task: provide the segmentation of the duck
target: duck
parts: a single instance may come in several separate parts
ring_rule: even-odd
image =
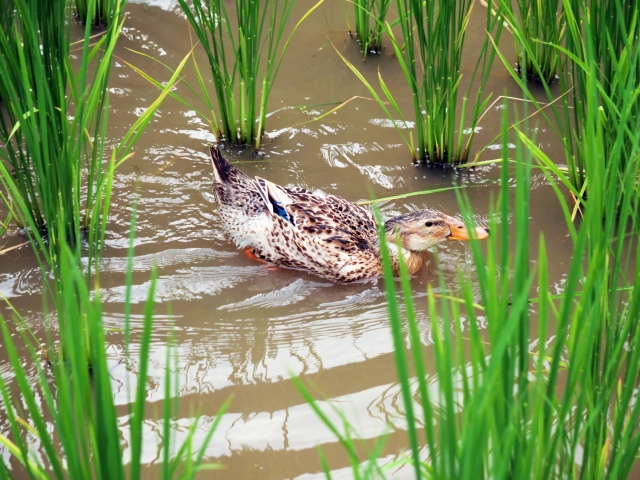
[[[383,271],[377,221],[372,211],[338,196],[296,187],[283,187],[260,177],[250,178],[226,159],[218,147],[213,146],[210,150],[213,173],[213,191],[222,225],[228,237],[252,259],[280,266],[303,270],[339,283],[348,283],[366,280],[381,276]],[[413,275],[423,267],[429,258],[428,249],[441,242],[455,240],[468,241],[472,235],[479,240],[489,236],[489,230],[480,226],[469,232],[462,221],[431,208],[426,208],[391,218],[384,223],[384,230],[395,276],[399,274],[400,257],[404,259],[409,274]]]

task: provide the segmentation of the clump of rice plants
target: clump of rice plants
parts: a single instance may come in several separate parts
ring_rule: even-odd
[[[211,122],[217,139],[237,144],[248,144],[255,141],[255,148],[259,151],[261,138],[265,128],[269,95],[286,49],[294,33],[307,16],[325,0],[320,1],[303,16],[281,47],[285,28],[296,0],[269,1],[263,0],[236,0],[233,22],[223,0],[194,0],[191,7],[185,0],[178,0],[191,26],[195,32],[207,55],[214,84],[220,119],[214,114]],[[213,109],[204,82],[198,69],[199,81],[208,104]],[[261,68],[266,57],[266,71]]]
[[[520,85],[527,96],[537,107],[564,144],[567,172],[556,169],[580,205],[586,202],[589,173],[583,149],[584,143],[584,128],[595,104],[598,108],[604,127],[603,133],[604,153],[599,160],[607,165],[612,159],[612,152],[622,143],[621,176],[625,170],[625,161],[631,156],[634,143],[634,135],[640,116],[640,100],[635,92],[640,80],[640,50],[637,40],[640,30],[639,1],[612,0],[604,2],[593,0],[563,0],[562,7],[566,31],[564,38],[565,45],[553,44],[567,65],[559,78],[561,94],[557,99],[543,83],[550,104],[553,122],[538,103],[535,95],[516,73],[512,72],[513,77]],[[526,45],[522,43],[524,55],[529,59],[536,54]],[[587,85],[595,81],[597,87],[591,97]],[[502,62],[508,67],[509,61],[499,52]],[[519,39],[523,33],[514,27],[515,34]],[[553,169],[553,162],[547,161],[547,165]]]
[[[495,53],[486,37],[474,71],[470,78],[467,93],[462,96],[459,114],[458,110],[462,75],[461,70],[462,56],[466,32],[474,2],[467,0],[456,2],[438,2],[434,0],[398,0],[397,4],[404,43],[404,50],[394,41],[394,48],[413,94],[419,158],[433,164],[453,164],[466,162],[478,119],[489,99],[484,92]],[[496,32],[496,38],[500,37],[502,26],[499,15],[492,15],[491,8],[486,8],[486,32]],[[477,69],[481,69],[479,85],[476,91],[472,91]],[[472,101],[470,122],[466,123],[467,110],[470,97]]]
[[[128,425],[122,428],[123,412],[115,403],[103,321],[102,306],[97,285],[95,295],[91,299],[86,279],[77,267],[80,261],[80,251],[64,245],[61,250],[61,299],[55,312],[61,334],[75,337],[65,350],[49,356],[48,365],[44,364],[36,343],[22,334],[26,349],[19,345],[20,336],[11,333],[7,322],[0,318],[3,343],[13,373],[0,375],[0,395],[9,430],[0,436],[0,443],[21,466],[30,479],[138,479],[142,477],[143,426],[147,393],[147,371],[150,359],[155,290],[157,277],[154,269],[146,302],[138,359],[129,355],[128,344],[130,333],[129,315],[125,317],[126,361],[136,365],[138,372],[137,385],[132,385],[128,408]],[[203,465],[204,453],[229,403],[224,402],[205,437],[196,443],[197,425],[201,418],[196,415],[181,445],[172,434],[172,422],[179,406],[179,370],[175,347],[170,344],[167,350],[162,415],[162,457],[158,463],[160,478],[167,479],[179,478],[190,479],[199,471],[219,465]],[[25,368],[25,362],[18,352],[20,347],[37,368],[33,377]],[[0,457],[0,477],[11,478],[5,455]],[[86,323],[92,324],[94,334],[85,341],[84,328]],[[92,370],[87,369],[86,360],[88,356],[93,357]],[[21,329],[25,322],[16,312],[16,321]],[[35,438],[39,447],[37,456],[32,450]],[[123,440],[128,444],[129,455],[124,455]],[[131,291],[130,273],[126,288]],[[49,338],[49,352],[55,351]],[[129,256],[129,271],[133,259]]]
[[[361,45],[364,58],[371,54],[379,53],[382,48],[382,35],[384,31],[384,24],[391,0],[354,0],[355,14],[355,33],[357,41]]]
[[[14,0],[15,13],[10,20],[10,26],[0,32],[0,96],[4,102],[6,115],[0,116],[0,138],[5,146],[0,152],[0,181],[6,190],[0,194],[16,220],[38,247],[36,254],[44,254],[45,263],[52,266],[57,263],[58,249],[62,243],[78,243],[92,223],[101,224],[101,213],[106,205],[103,201],[108,186],[109,168],[105,168],[102,156],[104,146],[106,123],[107,88],[112,52],[123,22],[122,1],[113,1],[112,22],[103,36],[90,46],[90,26],[86,29],[80,69],[75,73],[70,64],[70,27],[68,2]],[[93,229],[98,245],[101,237],[99,229]],[[95,6],[95,0],[89,4]]]
[[[110,153],[105,152],[109,100],[107,87],[113,51],[124,20],[122,0],[112,1],[111,22],[100,39],[91,38],[91,25],[86,25],[79,65],[76,69],[70,59],[71,1],[27,0],[12,0],[15,11],[9,18],[9,28],[0,31],[0,97],[3,101],[4,111],[0,118],[0,138],[4,146],[0,150],[0,198],[11,216],[28,237],[45,278],[51,275],[55,282],[44,282],[45,292],[56,305],[62,294],[61,249],[68,244],[72,248],[85,247],[89,280],[103,247],[109,209],[112,184],[116,168],[127,158],[133,145],[151,119],[160,104],[173,87],[188,56],[182,62],[155,102],[138,118],[118,145]],[[62,349],[73,348],[75,337],[62,334]],[[88,322],[84,333],[90,336],[91,326]]]
[[[95,2],[84,0],[75,0],[75,12],[80,21],[84,23],[88,23],[94,26],[100,26],[108,23],[110,16],[112,4],[112,0],[95,0]]]
[[[408,458],[397,461],[411,466],[417,479],[538,478],[628,478],[640,454],[640,404],[637,400],[637,383],[640,376],[640,265],[636,261],[640,248],[635,239],[640,233],[637,173],[640,166],[640,134],[634,132],[633,156],[622,160],[619,147],[610,162],[603,163],[605,127],[598,114],[598,104],[590,106],[582,146],[589,172],[589,204],[579,229],[571,221],[570,208],[551,171],[547,177],[556,189],[575,248],[561,295],[551,294],[544,237],[539,240],[537,263],[529,261],[529,189],[532,154],[524,131],[518,132],[515,154],[515,193],[510,192],[508,125],[505,114],[503,122],[503,154],[501,192],[490,225],[492,233],[486,255],[478,241],[471,241],[472,256],[477,277],[477,288],[460,272],[461,294],[449,291],[441,278],[439,296],[430,285],[427,300],[434,344],[426,359],[407,271],[401,277],[402,315],[388,256],[385,260],[385,282],[396,363],[409,444]],[[343,425],[333,424],[300,381],[296,381],[303,395],[342,443],[349,456],[356,478],[382,478],[393,464],[381,468],[378,458],[384,453],[380,444],[369,450],[364,464],[346,416]],[[597,81],[589,83],[587,96],[597,95]],[[461,201],[466,220],[472,218],[466,201]],[[436,373],[428,378],[426,365],[435,366]],[[509,241],[515,241],[515,251],[510,251]],[[620,167],[629,175],[620,177]]]
[[[576,149],[569,163],[573,183],[581,189],[592,189],[586,185],[591,175],[589,171],[583,146],[590,115],[595,115],[593,104],[598,105],[603,128],[602,140],[604,147],[601,161],[607,164],[614,162],[612,156],[617,150],[622,157],[619,166],[621,175],[625,174],[627,162],[635,153],[635,137],[640,117],[640,101],[637,94],[637,89],[640,82],[640,47],[637,42],[640,31],[640,3],[636,0],[631,1],[613,0],[606,2],[565,0],[564,8],[567,13],[568,30],[565,51],[570,60],[570,84],[573,100],[573,118],[564,121],[567,129],[574,125]],[[596,81],[596,89],[589,87]]]
[[[115,150],[104,155],[109,102],[107,86],[113,51],[124,21],[123,0],[113,1],[111,15],[112,21],[100,39],[92,39],[90,25],[86,26],[79,67],[75,69],[70,60],[70,11],[68,2],[12,0],[16,12],[8,18],[9,28],[0,31],[0,96],[4,104],[4,115],[0,115],[0,139],[5,147],[0,150],[0,183],[4,188],[0,193],[0,198],[32,242],[41,265],[55,268],[61,245],[67,243],[73,246],[86,239],[89,247],[89,269],[101,249],[108,213],[112,179],[116,166],[124,160],[163,99],[174,84],[186,58],[159,97],[133,125]],[[89,5],[94,8],[96,1],[90,0]]]
[[[549,83],[553,81],[561,66],[562,57],[556,46],[562,44],[566,29],[565,17],[561,0],[515,0],[517,8],[517,17],[513,4],[513,0],[501,0],[500,4],[503,6],[503,14],[509,23],[514,37],[517,59],[518,72],[525,73],[528,77]]]
[[[466,32],[474,2],[468,1],[439,3],[435,0],[397,0],[399,17],[404,43],[400,44],[396,39],[389,23],[384,25],[413,96],[418,157],[416,157],[413,135],[407,140],[398,128],[415,161],[420,160],[433,165],[454,165],[466,162],[481,112],[488,104],[491,95],[485,96],[485,90],[495,54],[487,34],[481,48],[479,56],[465,92],[460,92],[463,76],[461,71],[462,55]],[[378,94],[353,65],[337,52],[368,89],[395,125],[402,124],[407,125],[395,99],[379,74],[380,86],[393,110],[400,116],[401,122],[397,121]],[[502,17],[487,8],[485,29],[499,40],[502,29]]]

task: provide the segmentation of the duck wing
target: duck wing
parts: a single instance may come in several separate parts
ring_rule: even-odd
[[[322,196],[298,187],[288,188],[280,186],[256,176],[256,183],[267,208],[271,214],[279,216],[292,225],[299,236],[312,240],[320,241],[328,248],[336,248],[342,252],[349,252],[369,250],[377,241],[377,230],[375,220],[371,212],[341,197],[333,195]]]
[[[376,220],[369,211],[340,197],[329,195],[323,196],[298,187],[286,188],[258,177],[250,178],[227,162],[217,149],[211,149],[214,176],[213,189],[218,205],[219,215],[227,233],[240,248],[248,248],[256,258],[284,266],[310,271],[335,281],[344,282],[356,281],[380,275],[381,270],[377,240]]]

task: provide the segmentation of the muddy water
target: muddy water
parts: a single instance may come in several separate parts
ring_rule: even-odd
[[[206,453],[207,461],[226,465],[214,477],[226,479],[263,478],[323,478],[315,446],[321,444],[337,478],[350,477],[347,459],[338,443],[305,403],[289,379],[292,373],[312,383],[351,418],[360,436],[373,441],[389,433],[384,457],[397,459],[407,445],[381,281],[341,286],[302,272],[258,264],[245,257],[223,235],[211,190],[212,175],[206,146],[216,140],[192,108],[168,98],[135,148],[135,156],[120,168],[116,176],[102,280],[107,326],[115,329],[107,339],[121,421],[126,424],[126,377],[137,375],[123,364],[123,290],[130,203],[135,191],[139,196],[133,298],[134,356],[152,267],[156,266],[159,276],[148,397],[149,404],[143,460],[152,479],[163,449],[160,422],[166,342],[173,330],[178,344],[181,404],[175,431],[181,439],[199,407],[203,416],[196,437],[202,439],[221,404],[231,395],[235,397]],[[285,58],[271,96],[263,161],[252,160],[252,150],[229,149],[227,153],[248,175],[258,175],[284,185],[293,184],[358,200],[388,196],[457,184],[466,186],[479,221],[487,221],[490,199],[497,194],[499,168],[489,166],[461,173],[412,165],[400,137],[375,102],[358,98],[322,121],[310,122],[314,117],[355,96],[370,97],[366,89],[336,54],[329,40],[374,84],[379,69],[409,119],[412,115],[411,99],[399,66],[389,50],[362,63],[357,44],[349,37],[341,3],[327,0],[301,27]],[[115,143],[159,92],[124,63],[130,62],[159,80],[169,80],[170,74],[162,66],[129,50],[139,50],[175,68],[190,49],[189,30],[173,0],[155,0],[130,4],[124,34],[119,43],[111,80],[110,138]],[[534,173],[531,196],[531,233],[534,246],[541,231],[546,235],[551,283],[560,290],[571,253],[571,243],[554,193],[541,174]],[[27,245],[0,257],[0,287],[39,335],[44,336],[38,268]],[[381,203],[384,214],[390,216],[429,206],[454,215],[458,210],[454,191]],[[486,111],[471,154],[488,145],[480,159],[498,158],[502,100]],[[427,355],[433,326],[441,326],[438,319],[429,318],[421,301],[428,283],[439,278],[433,262],[412,278]],[[459,268],[465,268],[465,246],[451,241],[437,248],[448,287],[455,288]],[[503,65],[495,64],[488,89],[494,96],[522,97]],[[478,5],[467,41],[469,54],[462,70],[469,77],[483,34],[482,7]],[[560,145],[542,121],[535,137],[542,149],[562,164]],[[299,0],[292,17],[295,22],[315,1]],[[0,246],[16,245],[25,240],[14,233],[0,238]],[[177,91],[191,102],[198,102],[183,84]],[[183,79],[196,83],[193,67],[187,66]],[[510,39],[505,35],[501,47],[513,58]],[[208,77],[206,57],[198,50],[198,62]],[[5,353],[0,350],[0,371],[8,372]],[[7,433],[8,425],[2,422],[0,432]],[[522,104],[510,99],[509,107]]]

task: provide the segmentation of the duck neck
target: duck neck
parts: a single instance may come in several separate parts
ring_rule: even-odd
[[[399,270],[400,256],[403,257],[408,273],[411,275],[421,269],[428,259],[428,251],[415,251],[409,250],[403,247],[398,248],[396,244],[389,242],[388,243],[389,252],[391,257],[395,277],[399,275]]]

